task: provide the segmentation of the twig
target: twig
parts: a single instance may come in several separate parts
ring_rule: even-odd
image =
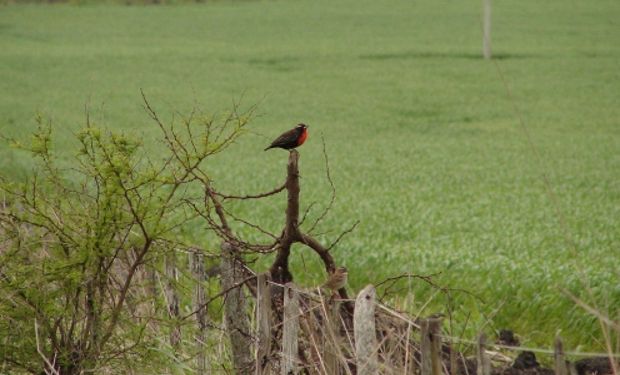
[[[396,276],[386,278],[386,279],[376,284],[376,288],[380,287],[380,286],[389,282],[393,283],[402,279],[417,278],[423,280],[429,284],[433,286],[437,286],[432,280],[432,278],[441,274],[441,271],[433,274],[427,275],[421,275],[408,273],[404,273]]]
[[[597,317],[601,321],[618,331],[620,331],[620,324],[611,320],[610,318],[586,303],[582,300],[577,297],[567,290],[563,288],[560,288],[561,291],[571,299],[575,303],[589,313]]]
[[[279,193],[285,189],[286,187],[286,183],[285,183],[280,186],[270,191],[263,193],[252,195],[239,196],[235,195],[228,195],[217,192],[213,193],[219,196],[223,199],[225,200],[232,199],[244,200],[251,199],[258,199],[270,196]]]
[[[304,223],[310,211],[314,206],[317,202],[316,201],[312,201],[304,211],[304,213],[299,223],[300,226]]]
[[[446,287],[439,285],[431,279],[441,274],[441,272],[436,272],[438,273],[427,275],[423,275],[407,273],[388,278],[375,285],[377,289],[381,286],[385,284],[390,284],[385,288],[384,292],[379,300],[383,300],[387,295],[389,291],[399,280],[403,279],[407,279],[416,278],[422,280],[434,288],[441,292],[449,294],[451,291],[461,292],[471,296],[475,298],[482,303],[485,301],[479,296],[467,290],[459,288],[452,288]]]
[[[358,219],[351,227],[341,233],[333,243],[327,247],[326,251],[328,251],[329,252],[334,246],[338,244],[338,243],[345,235],[350,233],[358,226],[360,222]]]
[[[326,216],[333,206],[336,198],[336,190],[335,186],[331,177],[328,156],[326,150],[326,146],[325,141],[323,135],[321,135],[322,144],[322,148],[325,162],[326,174],[327,179],[330,185],[332,194],[331,195],[330,201],[324,211],[319,216],[312,225],[308,231],[308,233],[312,233],[316,227]]]
[[[36,346],[38,354],[39,354],[45,363],[49,368],[49,371],[45,370],[46,374],[53,375],[60,375],[58,371],[55,369],[53,364],[49,362],[49,361],[42,351],[40,345],[39,335],[38,330],[38,325],[37,320],[35,317],[34,322],[35,334]]]
[[[226,214],[227,214],[234,219],[233,220],[240,222],[251,227],[272,238],[277,240],[279,238],[278,237],[268,231],[264,229],[260,226],[256,224],[250,222],[244,219],[242,219],[233,214],[229,211],[225,209],[223,209]]]
[[[203,309],[207,307],[210,303],[219,298],[225,295],[234,289],[238,288],[242,286],[246,283],[256,278],[256,275],[252,275],[234,284],[230,287],[226,289],[215,295],[201,305],[195,310],[185,316],[181,317],[181,320],[185,320],[191,317],[199,312]]]

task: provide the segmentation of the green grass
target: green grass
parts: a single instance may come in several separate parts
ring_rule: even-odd
[[[493,63],[481,60],[480,1],[319,1],[218,2],[191,6],[9,6],[0,8],[0,128],[3,134],[23,137],[34,128],[33,116],[39,111],[53,120],[59,141],[58,152],[69,161],[72,132],[84,124],[84,104],[89,103],[95,122],[141,135],[150,150],[157,150],[157,131],[143,110],[139,91],[142,87],[165,119],[196,104],[206,112],[223,111],[243,94],[244,105],[260,104],[253,132],[211,166],[218,185],[237,193],[259,192],[275,186],[283,179],[285,152],[262,150],[271,138],[300,121],[310,124],[311,138],[301,150],[303,205],[318,200],[323,207],[329,201],[329,186],[325,178],[320,133],[325,137],[337,194],[336,205],[322,228],[326,243],[358,219],[361,223],[354,233],[344,238],[333,254],[351,269],[352,290],[401,272],[438,273],[437,283],[471,291],[484,298],[484,304],[457,293],[460,324],[471,311],[470,336],[494,310],[493,326],[514,328],[530,345],[549,345],[559,330],[570,348],[602,349],[600,325],[559,291],[564,287],[615,317],[620,307],[620,69],[619,1],[494,1],[493,46],[513,96],[511,100]],[[282,199],[236,209],[275,231],[282,222]],[[32,167],[23,155],[1,146],[1,175],[22,176]],[[301,284],[314,285],[325,276],[306,251],[307,274],[297,254],[294,266]],[[418,301],[424,301],[433,293],[418,281],[412,283]],[[514,106],[518,107],[534,145],[529,144]],[[188,236],[205,243],[196,227]]]

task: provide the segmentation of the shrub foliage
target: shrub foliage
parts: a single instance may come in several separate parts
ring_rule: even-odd
[[[164,140],[183,139],[182,143],[165,142],[168,146],[167,152],[154,158],[148,156],[139,140],[127,135],[107,131],[90,123],[76,135],[80,147],[70,168],[62,168],[54,152],[52,126],[39,117],[39,126],[29,142],[10,140],[13,145],[29,152],[37,161],[36,168],[26,181],[18,183],[2,179],[0,186],[4,194],[4,203],[0,213],[0,334],[0,356],[10,372],[77,374],[83,372],[101,373],[105,370],[125,373],[134,368],[155,368],[175,355],[162,355],[162,351],[176,350],[163,342],[160,332],[180,323],[166,311],[165,299],[155,292],[164,274],[159,272],[163,258],[184,245],[176,243],[175,231],[183,224],[199,217],[199,212],[187,205],[196,182],[205,183],[210,179],[202,168],[209,157],[226,149],[242,132],[250,117],[248,113],[239,114],[236,110],[219,118],[192,114],[176,124],[163,125],[152,110],[148,112],[161,129]],[[178,149],[179,144],[189,145],[188,149]]]

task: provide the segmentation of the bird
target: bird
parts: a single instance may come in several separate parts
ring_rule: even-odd
[[[347,268],[343,267],[338,267],[332,272],[330,274],[327,280],[322,287],[325,288],[333,290],[331,291],[336,291],[344,287],[347,283],[348,273]]]
[[[280,148],[290,150],[302,145],[306,140],[308,136],[308,126],[300,122],[295,128],[285,132],[275,139],[264,151],[266,151],[272,148]]]

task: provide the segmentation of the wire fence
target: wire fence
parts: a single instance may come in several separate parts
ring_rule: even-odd
[[[285,286],[265,280],[263,291],[270,294],[264,303],[256,302],[256,336],[263,339],[256,340],[255,363],[256,374],[295,373],[302,370],[312,374],[391,374],[395,373],[427,375],[455,375],[470,374],[489,375],[498,369],[511,367],[516,358],[506,355],[507,351],[518,353],[529,352],[554,356],[554,374],[561,375],[576,374],[574,363],[567,360],[587,357],[620,358],[620,353],[588,352],[574,350],[564,351],[560,340],[556,337],[554,349],[487,342],[485,335],[481,333],[475,340],[449,335],[441,330],[442,318],[431,317],[426,319],[408,315],[380,302],[371,284],[359,292],[356,299],[343,299],[323,294],[319,288],[307,290],[290,283]],[[456,344],[469,344],[476,353],[475,358],[456,351]],[[271,303],[281,292],[284,296],[281,306],[275,307]],[[353,314],[343,307],[348,304],[354,305]]]

